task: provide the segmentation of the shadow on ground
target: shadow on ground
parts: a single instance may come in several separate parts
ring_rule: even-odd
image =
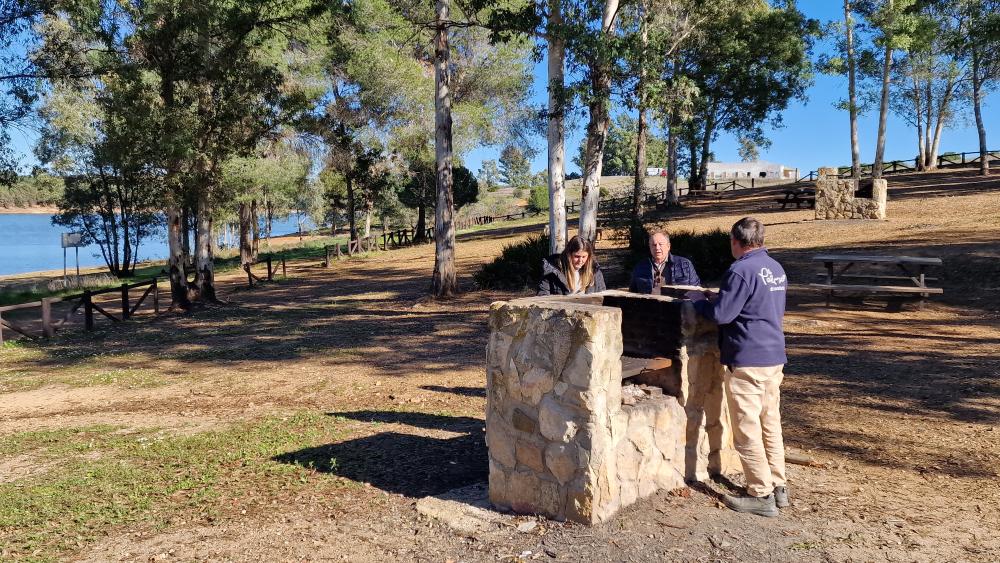
[[[327,414],[372,423],[402,424],[421,428],[465,433],[453,438],[440,438],[390,431],[332,444],[303,449],[276,456],[273,461],[298,465],[371,485],[388,492],[417,497],[435,494],[485,480],[488,476],[487,450],[481,420],[468,417],[456,417],[419,413],[384,411],[357,411]]]

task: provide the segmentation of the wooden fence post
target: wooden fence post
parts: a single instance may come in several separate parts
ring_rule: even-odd
[[[50,298],[43,298],[41,302],[42,324],[43,336],[47,338],[54,336],[54,330],[52,325],[51,312],[51,303]]]
[[[282,271],[282,277],[287,279],[286,260],[284,256],[283,255],[281,259]]]
[[[153,287],[152,288],[152,294],[154,314],[159,314],[159,301],[158,284],[158,280],[155,276],[152,280]]]
[[[128,284],[123,283],[121,287],[122,318],[122,321],[126,321],[130,318]]]
[[[267,280],[269,281],[273,281],[272,263],[272,259],[270,255],[266,257],[267,273]]]
[[[4,343],[3,334],[3,326],[2,313],[0,313],[0,347],[2,347]]]
[[[90,331],[94,330],[94,322],[93,309],[92,296],[90,291],[84,291],[83,301],[84,299],[85,323],[85,330]]]

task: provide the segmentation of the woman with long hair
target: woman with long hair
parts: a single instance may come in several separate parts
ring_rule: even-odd
[[[543,275],[539,285],[537,295],[568,295],[601,292],[606,289],[605,281],[601,270],[594,257],[594,246],[592,242],[578,235],[571,238],[567,243],[562,253],[552,255],[543,260]]]

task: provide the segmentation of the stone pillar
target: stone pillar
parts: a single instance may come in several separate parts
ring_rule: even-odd
[[[722,384],[714,324],[698,319],[690,302],[650,296],[631,297],[671,302],[680,309],[680,353],[674,360],[681,381],[679,397],[656,394],[634,405],[623,406],[621,397],[622,309],[601,305],[603,297],[598,296],[530,298],[492,304],[490,316],[491,333],[487,358],[487,390],[486,436],[489,449],[489,487],[491,503],[503,508],[592,524],[607,520],[620,509],[659,490],[683,487],[685,477],[703,479],[709,474],[738,472]],[[607,292],[603,295],[631,296],[622,292]]]

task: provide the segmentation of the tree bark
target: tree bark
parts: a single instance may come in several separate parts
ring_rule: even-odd
[[[692,130],[691,136],[688,140],[689,160],[689,180],[688,189],[697,188],[700,184],[699,173],[700,167],[698,155],[698,146],[697,133]]]
[[[851,14],[850,0],[844,0],[844,8],[848,70],[849,103],[850,132],[852,160],[852,177],[856,179],[860,178],[861,172],[861,167],[857,117],[858,109],[856,91],[856,66],[854,46],[853,25]]]
[[[169,253],[168,262],[168,273],[171,291],[171,309],[180,309],[185,310],[189,309],[191,304],[188,294],[189,290],[184,267],[186,261],[182,243],[183,228],[181,228],[182,216],[180,209],[171,205],[167,210],[167,235]]]
[[[593,54],[590,62],[591,84],[591,100],[589,104],[589,117],[585,155],[585,168],[579,227],[579,235],[591,241],[595,240],[597,228],[597,213],[600,197],[600,181],[602,170],[604,149],[610,121],[609,111],[611,88],[610,64],[604,51],[600,50]],[[618,9],[618,0],[606,0],[602,17],[602,28],[601,33],[605,36],[610,36],[614,30],[614,24]]]
[[[972,70],[973,104],[974,114],[977,127],[979,145],[980,161],[980,175],[989,175],[989,157],[986,139],[986,132],[981,110],[982,94],[982,80],[980,74],[981,70],[980,55],[978,47],[974,45],[972,49]]]
[[[677,186],[678,173],[677,166],[678,139],[677,124],[678,118],[676,109],[671,110],[668,124],[667,155],[667,205],[672,206],[679,205],[679,196]]]
[[[916,167],[918,171],[924,171],[926,159],[924,140],[924,122],[922,109],[923,103],[919,81],[916,76],[912,76],[912,94],[916,118],[915,121],[918,151],[916,162]]]
[[[639,58],[639,76],[636,90],[638,98],[638,117],[636,146],[635,171],[632,202],[631,217],[633,222],[638,222],[640,213],[640,201],[645,188],[646,167],[647,163],[646,150],[647,124],[646,83],[645,54],[648,44],[648,22],[647,9],[644,3],[640,2],[641,16],[641,24],[640,40],[641,50]]]
[[[565,179],[565,170],[564,83],[565,48],[564,41],[559,34],[562,30],[554,29],[562,24],[561,0],[549,0],[548,61],[547,65],[548,77],[547,139],[548,151],[549,225],[549,252],[554,254],[562,252],[566,245],[567,229]]]
[[[253,198],[250,205],[251,234],[252,236],[251,253],[251,257],[253,261],[257,260],[259,256],[260,231],[259,226],[259,214],[257,200]],[[214,246],[213,248],[213,255],[214,253]]]
[[[422,201],[418,206],[418,213],[417,222],[413,239],[414,242],[425,242],[427,237],[426,236],[426,206]]]
[[[197,236],[195,252],[195,261],[196,273],[195,284],[199,300],[211,302],[218,302],[214,285],[214,264],[211,246],[212,220],[211,207],[208,194],[209,186],[201,186],[198,193],[197,202]]]
[[[698,176],[699,182],[698,187],[703,190],[707,189],[707,167],[710,156],[710,149],[712,137],[714,130],[714,117],[715,113],[714,106],[705,119],[703,135],[701,141],[701,152],[699,166],[699,172]]]
[[[449,66],[450,49],[447,24],[449,17],[450,0],[436,0],[437,28],[435,38],[435,140],[436,174],[435,245],[435,262],[431,290],[436,297],[447,297],[457,292],[457,278],[455,266],[455,242],[453,190],[452,139],[452,110],[451,78]]]
[[[890,76],[892,61],[892,53],[893,53],[891,37],[887,36],[884,57],[882,73],[882,85],[879,115],[879,123],[877,136],[875,158],[872,167],[872,178],[881,178],[883,173],[883,165],[887,117],[889,106],[889,98]],[[889,2],[891,8],[891,0]]]
[[[251,214],[250,205],[244,202],[239,204],[238,212],[239,220],[239,238],[240,260],[241,267],[254,263],[251,236]]]
[[[357,232],[355,206],[355,199],[352,173],[348,172],[345,176],[348,204],[349,238],[352,242],[358,239]]]

